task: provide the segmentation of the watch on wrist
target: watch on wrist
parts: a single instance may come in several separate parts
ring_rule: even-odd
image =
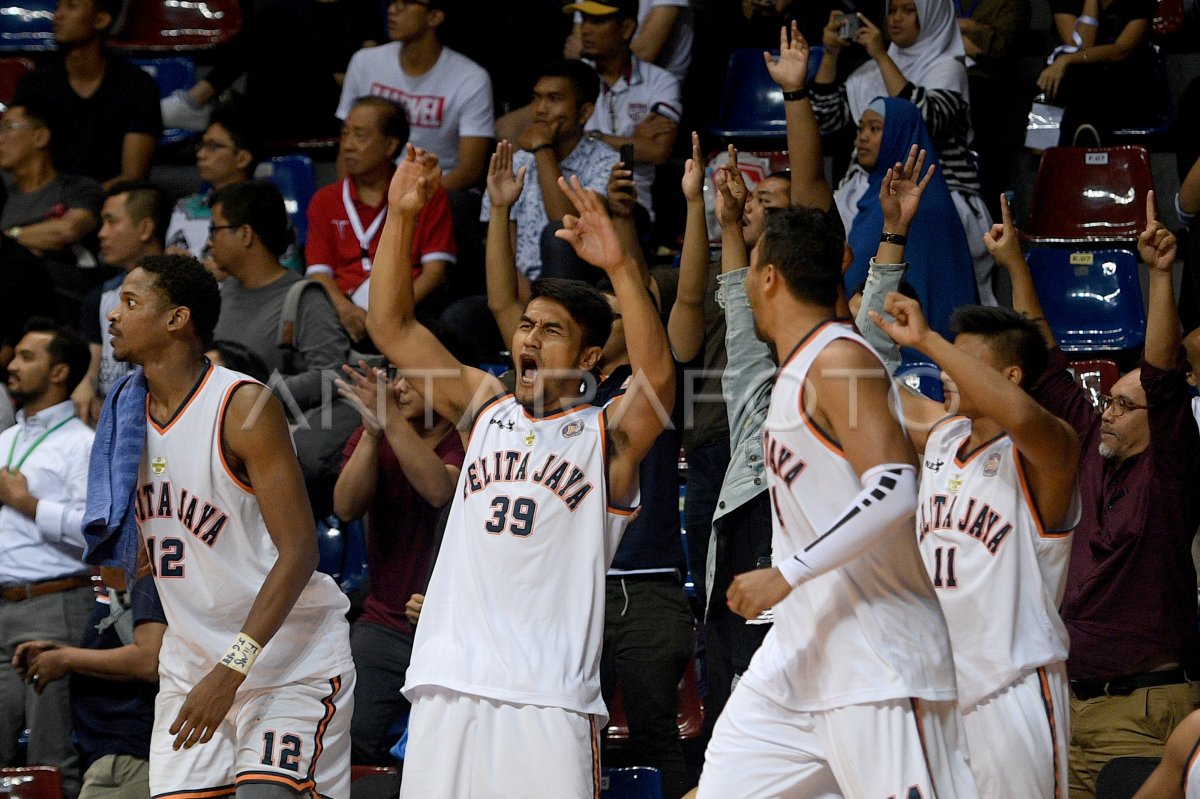
[[[20,225],[11,227],[7,232],[7,235],[15,241],[19,242],[22,231],[22,227]]]
[[[907,236],[900,234],[887,232],[883,232],[880,239],[881,243],[888,243],[900,246],[906,245],[907,241]]]

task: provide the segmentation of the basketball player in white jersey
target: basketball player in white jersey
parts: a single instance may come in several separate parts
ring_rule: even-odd
[[[781,361],[764,430],[766,468],[773,513],[773,547],[777,565],[737,576],[727,595],[732,610],[749,619],[773,605],[775,622],[715,726],[698,792],[700,799],[780,797],[975,797],[975,790],[960,743],[953,671],[946,626],[911,533],[916,499],[915,455],[892,411],[898,401],[877,356],[852,328],[834,319],[844,242],[823,213],[795,208],[770,213],[745,282],[759,337],[774,345]]]
[[[471,428],[471,437],[440,553],[425,597],[404,692],[413,704],[401,797],[523,796],[577,798],[599,796],[598,728],[605,718],[598,669],[602,640],[605,573],[638,497],[638,464],[663,428],[673,389],[673,367],[661,322],[630,256],[624,251],[597,195],[560,179],[559,184],[578,212],[560,233],[584,260],[604,270],[612,282],[627,329],[639,331],[627,341],[634,377],[626,393],[601,409],[580,396],[580,383],[597,364],[613,318],[602,294],[578,281],[537,281],[510,346],[517,372],[515,394],[507,394],[495,377],[457,362],[413,316],[413,297],[408,258],[415,217],[440,178],[436,158],[409,147],[389,190],[389,210],[373,270],[367,327],[374,342],[409,378],[438,414]]]
[[[922,460],[916,531],[922,556],[945,615],[950,634],[970,762],[981,798],[1055,799],[1066,795],[1069,734],[1069,691],[1065,666],[1069,638],[1057,610],[1064,592],[1072,530],[1079,520],[1078,467],[1079,445],[1072,427],[1043,408],[1023,389],[1044,372],[1048,351],[1034,322],[1007,309],[977,306],[960,307],[952,317],[953,345],[928,327],[917,302],[892,292],[883,306],[893,322],[872,311],[871,317],[898,345],[917,348],[941,366],[946,398],[944,405],[906,391],[902,395],[910,436]],[[900,264],[903,260],[903,239],[881,242],[874,264]],[[883,198],[886,231],[907,234],[897,207],[901,198]],[[1015,235],[1005,206],[1006,225],[995,225],[988,237]]]
[[[199,263],[188,256],[149,256],[125,277],[118,304],[108,315],[115,357],[142,366],[148,391],[145,440],[135,500],[139,530],[169,624],[160,653],[160,683],[150,755],[150,794],[178,799],[236,795],[240,799],[291,799],[300,795],[346,799],[349,795],[349,731],[354,679],[345,614],[349,602],[328,576],[313,572],[318,559],[314,523],[281,405],[266,387],[238,373],[216,366],[205,358],[220,307],[217,283]],[[233,229],[212,235],[237,236]]]
[[[1200,711],[1195,711],[1186,717],[1175,729],[1166,742],[1163,759],[1138,792],[1132,799],[1200,799]]]

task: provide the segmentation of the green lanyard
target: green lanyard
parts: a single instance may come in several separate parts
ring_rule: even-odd
[[[19,470],[27,459],[38,446],[51,434],[76,417],[71,415],[48,429],[35,439],[17,463],[15,469]],[[8,457],[7,463],[5,468],[10,471],[13,469],[12,464],[12,459],[17,446],[17,436],[14,436]]]

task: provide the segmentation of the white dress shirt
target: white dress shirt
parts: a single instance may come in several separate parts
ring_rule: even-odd
[[[16,469],[17,463],[30,451],[19,470],[26,478],[29,492],[38,500],[35,518],[31,519],[9,506],[0,506],[0,585],[7,586],[51,580],[86,573],[89,567],[83,562],[84,540],[81,529],[86,500],[88,467],[94,432],[74,415],[73,403],[68,400],[44,409],[30,417],[19,411],[16,425],[0,432],[0,465]],[[65,420],[70,420],[52,432],[31,451],[30,446],[44,433]]]

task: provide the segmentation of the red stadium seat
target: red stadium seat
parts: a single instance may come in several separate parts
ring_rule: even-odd
[[[1064,147],[1047,149],[1042,157],[1035,181],[1029,219],[1023,231],[1024,239],[1041,244],[1073,244],[1135,241],[1145,226],[1145,198],[1153,183],[1148,152],[1139,145],[1107,148],[1086,148]]]
[[[692,740],[699,737],[703,721],[703,704],[699,694],[696,678],[696,662],[694,656],[678,686],[677,723],[681,740]],[[620,691],[618,690],[609,708],[610,716],[605,739],[610,744],[620,744],[628,742],[629,738],[628,724]]]
[[[238,0],[199,0],[184,2],[177,0],[162,2],[155,0],[132,0],[128,3],[125,20],[111,41],[113,47],[128,51],[166,52],[209,49],[229,41],[242,27],[241,7]]]
[[[23,75],[33,69],[33,63],[26,58],[0,58],[0,111],[7,110],[7,106],[15,95],[17,85]]]
[[[747,186],[748,191],[753,191],[757,184],[774,172],[787,170],[789,165],[787,152],[782,150],[739,150],[738,155],[739,167]],[[707,155],[703,192],[705,201],[706,219],[710,243],[717,247],[720,243],[720,227],[715,216],[715,188],[712,178],[717,168],[728,162],[728,150],[720,150]]]
[[[351,765],[351,799],[394,799],[398,793],[400,780],[397,768],[388,766]]]
[[[45,766],[32,766],[15,768],[0,768],[0,796],[4,799],[62,799],[62,784],[61,775],[57,767]]]
[[[1108,394],[1120,375],[1117,363],[1111,360],[1101,359],[1074,361],[1070,367],[1078,384],[1088,392],[1094,405],[1099,408],[1099,396]]]

